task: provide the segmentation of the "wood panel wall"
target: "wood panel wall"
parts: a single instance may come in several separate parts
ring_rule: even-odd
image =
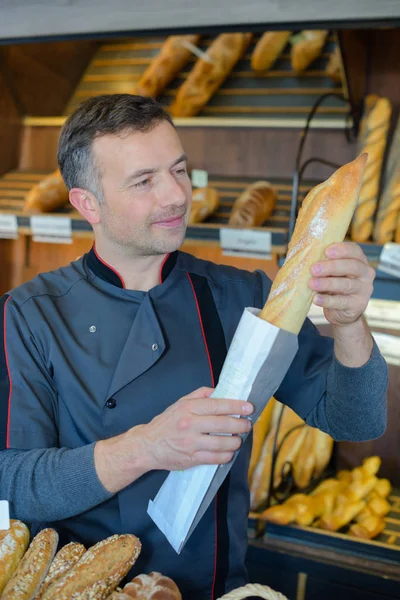
[[[14,98],[9,88],[3,71],[4,61],[4,54],[0,49],[0,175],[16,167],[19,159],[21,126],[21,118]]]

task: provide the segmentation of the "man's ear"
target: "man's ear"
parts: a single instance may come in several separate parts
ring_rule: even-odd
[[[72,188],[69,193],[69,199],[71,203],[80,214],[92,225],[98,224],[101,220],[99,210],[99,204],[95,196],[89,191],[79,188]]]

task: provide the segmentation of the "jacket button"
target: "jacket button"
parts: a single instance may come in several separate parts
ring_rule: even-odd
[[[158,345],[157,343],[153,343],[152,346],[152,351],[157,351],[158,349]]]
[[[115,399],[113,398],[111,398],[107,400],[106,405],[109,409],[111,409],[115,408],[117,403]]]

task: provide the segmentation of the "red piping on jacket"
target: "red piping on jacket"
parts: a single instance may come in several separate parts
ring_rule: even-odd
[[[168,253],[164,259],[161,265],[160,270],[159,281],[161,285],[163,282],[162,273],[164,266],[170,255],[170,253]]]
[[[6,434],[6,449],[10,448],[10,430],[11,408],[12,382],[9,364],[7,348],[6,343],[6,310],[7,304],[11,297],[8,297],[5,303],[4,308],[4,323],[3,327],[4,333],[4,347],[6,363],[7,370],[9,382],[8,409],[7,427]]]
[[[124,280],[120,274],[110,265],[103,260],[98,254],[96,249],[95,244],[94,244],[93,248],[96,256],[101,263],[103,264],[117,275],[121,281],[122,285],[123,288],[126,289],[126,286]]]
[[[206,351],[210,371],[212,386],[213,388],[215,385],[214,377],[211,360],[203,325],[201,314],[197,297],[191,278],[188,272],[186,273],[190,283],[195,301],[203,339],[204,344]],[[215,540],[214,563],[214,573],[212,589],[212,596],[211,600],[215,600],[215,588],[217,572],[217,564],[218,542],[218,524],[217,520],[218,512],[218,494],[216,494],[215,501]]]

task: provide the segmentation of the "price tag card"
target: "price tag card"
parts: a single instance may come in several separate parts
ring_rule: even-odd
[[[208,172],[204,170],[197,169],[193,169],[191,173],[191,179],[193,187],[203,188],[208,186]]]
[[[0,530],[7,530],[10,528],[9,507],[9,502],[5,500],[1,500],[0,503]]]
[[[396,301],[383,300],[379,299],[371,299],[365,312],[368,323],[370,327],[377,327],[400,330],[400,303]]]
[[[37,242],[56,243],[72,243],[71,231],[72,233],[71,224],[71,220],[69,217],[47,216],[32,216],[30,219],[33,241]]]
[[[388,243],[384,245],[381,253],[379,261],[378,269],[393,276],[400,278],[400,244],[392,243]]]
[[[9,239],[18,239],[18,226],[17,219],[16,215],[8,214],[4,214],[0,213],[0,238]]]
[[[220,228],[220,243],[223,250],[223,254],[229,256],[236,256],[252,258],[258,258],[271,259],[271,232],[246,229]]]

